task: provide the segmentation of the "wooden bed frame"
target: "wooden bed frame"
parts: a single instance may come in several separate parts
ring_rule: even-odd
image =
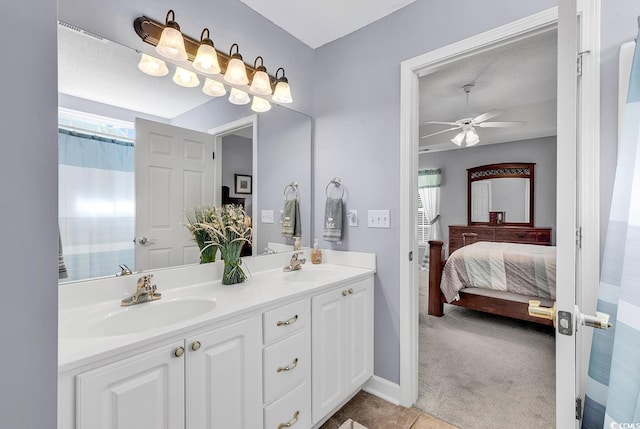
[[[466,293],[463,290],[459,292],[460,299],[452,302],[450,304],[471,309],[508,317],[532,322],[544,325],[553,326],[553,321],[528,315],[528,302],[511,301],[495,297]],[[443,316],[443,304],[447,302],[440,289],[440,284],[445,261],[442,255],[443,242],[434,240],[429,242],[429,278],[428,301],[428,314],[439,317]],[[540,299],[535,297],[531,297],[531,299]]]

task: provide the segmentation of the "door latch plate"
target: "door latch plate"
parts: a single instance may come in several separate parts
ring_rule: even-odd
[[[571,312],[563,311],[558,311],[558,332],[563,335],[572,336],[574,331],[573,326],[573,316]]]

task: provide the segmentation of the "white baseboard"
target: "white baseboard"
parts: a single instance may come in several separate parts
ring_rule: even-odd
[[[382,378],[374,375],[368,380],[361,389],[380,398],[390,402],[398,406],[400,402],[400,386],[397,384]]]

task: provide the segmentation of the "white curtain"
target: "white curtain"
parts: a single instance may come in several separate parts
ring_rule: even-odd
[[[582,429],[615,428],[640,428],[640,269],[640,176],[640,48],[636,43],[622,131],[620,136],[617,168],[602,265],[597,310],[609,314],[614,327],[605,331],[595,329],[590,359]]]
[[[441,169],[428,169],[419,171],[418,180],[418,186],[419,196],[423,205],[427,222],[430,226],[427,242],[430,240],[442,240],[443,237],[440,220],[440,199]],[[428,245],[422,263],[423,268],[428,266],[429,250]]]

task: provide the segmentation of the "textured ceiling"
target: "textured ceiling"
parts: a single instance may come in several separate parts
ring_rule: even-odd
[[[420,136],[450,128],[444,125],[425,125],[423,121],[451,121],[480,114],[493,109],[503,109],[504,113],[491,121],[527,121],[526,126],[518,128],[485,128],[476,130],[480,137],[480,145],[556,135],[557,34],[552,31],[460,60],[436,72],[420,78]],[[434,151],[457,147],[449,140],[456,135],[456,130],[441,135],[420,139],[420,146]],[[462,86],[469,83],[475,84],[469,95],[469,112],[466,111],[466,98]]]
[[[314,49],[350,33],[390,14],[416,0],[307,0],[303,1],[289,0],[240,0],[245,4],[295,37]]]

